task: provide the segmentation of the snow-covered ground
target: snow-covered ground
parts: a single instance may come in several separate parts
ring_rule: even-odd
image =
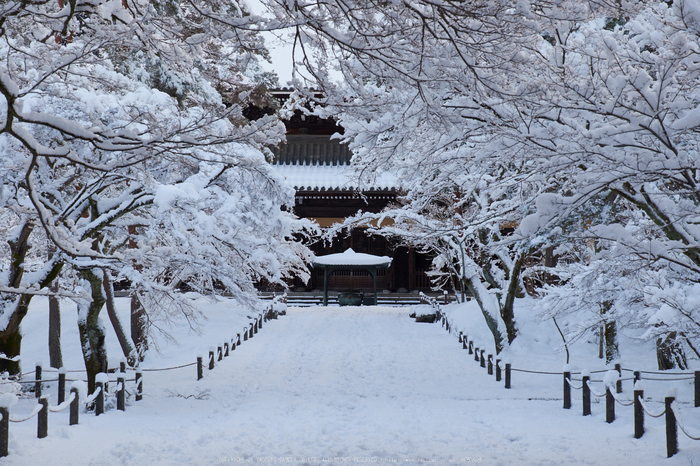
[[[36,420],[10,424],[10,456],[0,460],[0,465],[55,464],[83,465],[276,464],[430,463],[437,464],[600,464],[671,465],[700,464],[700,441],[692,441],[679,432],[680,454],[666,460],[664,419],[646,418],[646,433],[639,441],[633,438],[632,408],[617,407],[617,421],[605,423],[604,403],[593,403],[593,416],[581,416],[580,392],[574,392],[574,408],[562,410],[561,376],[513,372],[513,389],[507,390],[470,357],[456,338],[438,324],[418,324],[408,317],[409,307],[290,308],[287,315],[265,324],[262,330],[197,382],[194,367],[144,374],[144,400],[128,402],[126,413],[112,409],[99,417],[83,412],[78,426],[68,426],[68,412],[50,413],[48,438],[36,439]],[[186,364],[241,331],[251,313],[235,309],[230,302],[211,303],[200,300],[210,319],[203,321],[201,334],[178,328],[172,330],[178,342],[162,342],[159,354],[152,352],[143,365],[147,369]],[[510,357],[514,368],[559,372],[565,360],[554,329],[527,316],[528,306],[519,309],[523,334]],[[37,299],[24,324],[24,371],[30,370],[36,360],[47,361],[45,303]],[[473,304],[447,307],[454,324],[488,350],[483,322]],[[66,309],[63,325],[63,355],[68,369],[81,368],[74,314]],[[622,339],[623,366],[654,370],[653,351]],[[693,408],[690,382],[677,382],[686,423],[700,433],[700,408]],[[581,343],[572,354],[573,368],[601,369],[592,344]],[[14,417],[31,412],[35,400],[25,397],[11,409]],[[117,366],[120,359],[116,340],[109,334],[110,366]],[[670,382],[646,384],[652,398],[666,390]],[[623,397],[630,397],[631,382],[625,382]],[[127,312],[128,300],[119,300],[120,310]],[[44,393],[55,393],[55,385],[44,389]]]

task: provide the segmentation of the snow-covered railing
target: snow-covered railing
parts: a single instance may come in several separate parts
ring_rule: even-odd
[[[126,394],[131,394],[126,388],[126,382],[134,382],[134,399],[139,402],[143,396],[143,372],[168,371],[197,365],[197,380],[203,379],[203,357],[198,355],[196,362],[171,367],[157,368],[126,368],[126,361],[121,361],[119,369],[107,369],[112,373],[119,371],[115,380],[110,380],[108,373],[100,373],[96,375],[94,392],[81,401],[79,392],[87,392],[87,384],[81,379],[66,379],[66,373],[85,373],[85,370],[48,369],[44,370],[42,363],[36,363],[33,380],[23,380],[11,381],[15,383],[33,385],[38,404],[29,414],[22,417],[11,416],[9,410],[17,401],[17,396],[13,394],[0,395],[0,457],[8,456],[9,422],[25,422],[35,417],[38,419],[38,438],[45,438],[48,433],[48,412],[60,412],[70,407],[69,425],[78,424],[80,407],[94,406],[95,415],[103,414],[105,410],[105,396],[110,395],[116,397],[116,408],[124,412],[126,403]],[[281,315],[286,315],[286,294],[276,298],[243,329],[243,342],[251,339],[263,327],[263,323],[277,318]],[[214,369],[216,360],[220,361],[231,354],[241,343],[241,333],[237,333],[236,336],[216,347],[211,347],[209,353],[209,370]],[[50,382],[58,382],[58,403],[55,407],[49,404],[50,395],[42,395],[43,385]],[[57,371],[57,379],[44,379],[43,374],[48,371]],[[65,398],[65,382],[72,382],[69,398]],[[135,371],[133,379],[126,379],[126,369]],[[109,386],[115,386],[114,393],[109,393]],[[20,374],[22,378],[33,373]]]
[[[591,395],[606,399],[606,422],[611,423],[615,421],[615,403],[626,407],[634,406],[634,438],[641,438],[644,432],[644,414],[654,417],[666,416],[667,450],[668,458],[678,452],[677,431],[678,427],[689,439],[700,440],[700,432],[694,434],[685,426],[676,397],[677,389],[673,387],[669,389],[664,401],[665,409],[660,413],[655,413],[647,407],[643,398],[642,375],[645,374],[644,380],[662,381],[694,381],[694,407],[700,407],[700,371],[688,372],[669,372],[633,370],[624,368],[618,363],[614,365],[614,369],[572,371],[569,365],[565,365],[561,372],[532,370],[512,367],[511,363],[505,363],[504,368],[501,367],[502,359],[496,359],[494,364],[492,353],[484,357],[485,350],[478,347],[464,332],[460,331],[458,337],[463,349],[474,355],[474,360],[487,369],[489,375],[493,375],[495,366],[496,381],[502,381],[502,371],[505,371],[505,389],[511,389],[511,372],[518,372],[542,375],[552,375],[563,376],[563,409],[571,409],[571,389],[582,390],[582,410],[584,416],[591,415]],[[437,315],[445,329],[450,332],[452,327],[447,316],[442,313],[439,306],[435,300],[426,296],[425,302],[434,306]],[[623,381],[634,381],[633,400],[625,400],[621,397]],[[604,392],[598,392],[593,388],[592,383],[603,383]],[[590,375],[604,373],[603,380],[592,380]],[[633,377],[622,378],[622,371],[633,372]],[[580,379],[574,379],[572,375],[580,375]],[[699,414],[696,409],[695,414]]]

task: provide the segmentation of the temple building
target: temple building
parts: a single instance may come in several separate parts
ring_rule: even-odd
[[[376,178],[371,186],[361,186],[350,165],[352,155],[347,146],[330,136],[343,133],[343,129],[332,120],[309,116],[297,112],[292,118],[286,121],[287,143],[273,149],[275,167],[296,190],[294,212],[297,216],[314,220],[320,227],[329,227],[360,211],[367,212],[379,212],[389,205],[396,202],[400,191],[393,176],[385,174]],[[413,250],[380,236],[367,235],[364,228],[356,228],[348,235],[338,235],[330,246],[320,241],[309,246],[317,256],[340,253],[352,248],[354,252],[392,257],[391,266],[387,269],[379,269],[375,277],[362,270],[349,270],[337,271],[328,278],[328,289],[338,291],[351,289],[358,290],[372,290],[374,277],[378,289],[394,292],[428,291],[430,284],[426,274],[430,265],[430,258]],[[324,269],[312,269],[312,277],[309,283],[294,282],[294,291],[307,291],[322,290],[324,281]],[[289,95],[290,91],[282,90],[272,94],[282,103]]]

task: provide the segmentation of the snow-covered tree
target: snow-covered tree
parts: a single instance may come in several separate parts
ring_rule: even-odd
[[[488,213],[467,219],[471,227],[463,229],[464,244],[482,244],[479,231],[495,231],[500,221],[513,220],[518,226],[507,241],[544,247],[590,241],[603,246],[597,258],[611,251],[637,267],[643,258],[645,278],[631,273],[646,299],[640,308],[655,315],[644,324],[656,338],[693,334],[698,310],[681,306],[698,280],[697,212],[698,102],[698,1],[663,2],[547,1],[487,2],[413,2],[331,1],[292,4],[269,1],[297,27],[296,47],[308,53],[307,65],[328,97],[326,111],[338,115],[360,176],[369,177],[386,169],[395,172],[408,192],[404,233],[410,241],[430,245],[439,231],[459,231],[461,220],[435,224],[424,208],[438,197],[458,192]],[[614,276],[598,294],[598,317],[635,313],[631,304],[617,311],[617,290],[630,289],[624,278]],[[629,211],[629,215],[592,218],[590,204],[605,198]],[[334,74],[312,66],[336,65],[344,81],[333,83]],[[498,239],[483,253],[494,258],[504,242]],[[313,49],[327,60],[311,60]],[[621,322],[639,321],[635,318],[624,318]],[[502,169],[512,176],[498,176]],[[602,264],[592,259],[592,268]]]
[[[275,282],[292,272],[303,273],[307,250],[292,243],[292,236],[304,226],[287,213],[294,195],[270,170],[266,162],[267,146],[282,139],[285,127],[272,115],[250,122],[243,114],[260,81],[271,78],[256,67],[255,55],[264,52],[260,38],[250,30],[257,19],[247,17],[244,7],[235,3],[210,1],[201,4],[115,0],[100,2],[10,2],[0,8],[0,49],[4,58],[0,69],[1,115],[0,150],[3,171],[0,206],[17,226],[6,234],[10,255],[3,265],[0,349],[10,360],[19,354],[20,324],[31,298],[69,266],[85,281],[79,304],[79,322],[89,380],[107,367],[103,331],[99,317],[105,301],[105,278],[128,278],[140,289],[170,294],[182,280],[197,288],[227,290],[243,301],[254,299],[251,282],[262,277]],[[44,237],[57,249],[51,261],[27,274],[26,258],[34,237]],[[17,374],[19,363],[5,359],[1,368]],[[32,235],[40,227],[42,235]]]

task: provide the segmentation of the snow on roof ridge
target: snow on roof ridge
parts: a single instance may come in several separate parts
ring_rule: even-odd
[[[360,183],[351,165],[347,164],[338,164],[334,165],[325,163],[317,164],[295,163],[272,164],[279,174],[286,178],[287,182],[296,189],[321,190],[355,190],[360,189]],[[362,190],[390,190],[396,188],[396,180],[394,174],[384,173],[375,178],[370,186],[362,186]]]

